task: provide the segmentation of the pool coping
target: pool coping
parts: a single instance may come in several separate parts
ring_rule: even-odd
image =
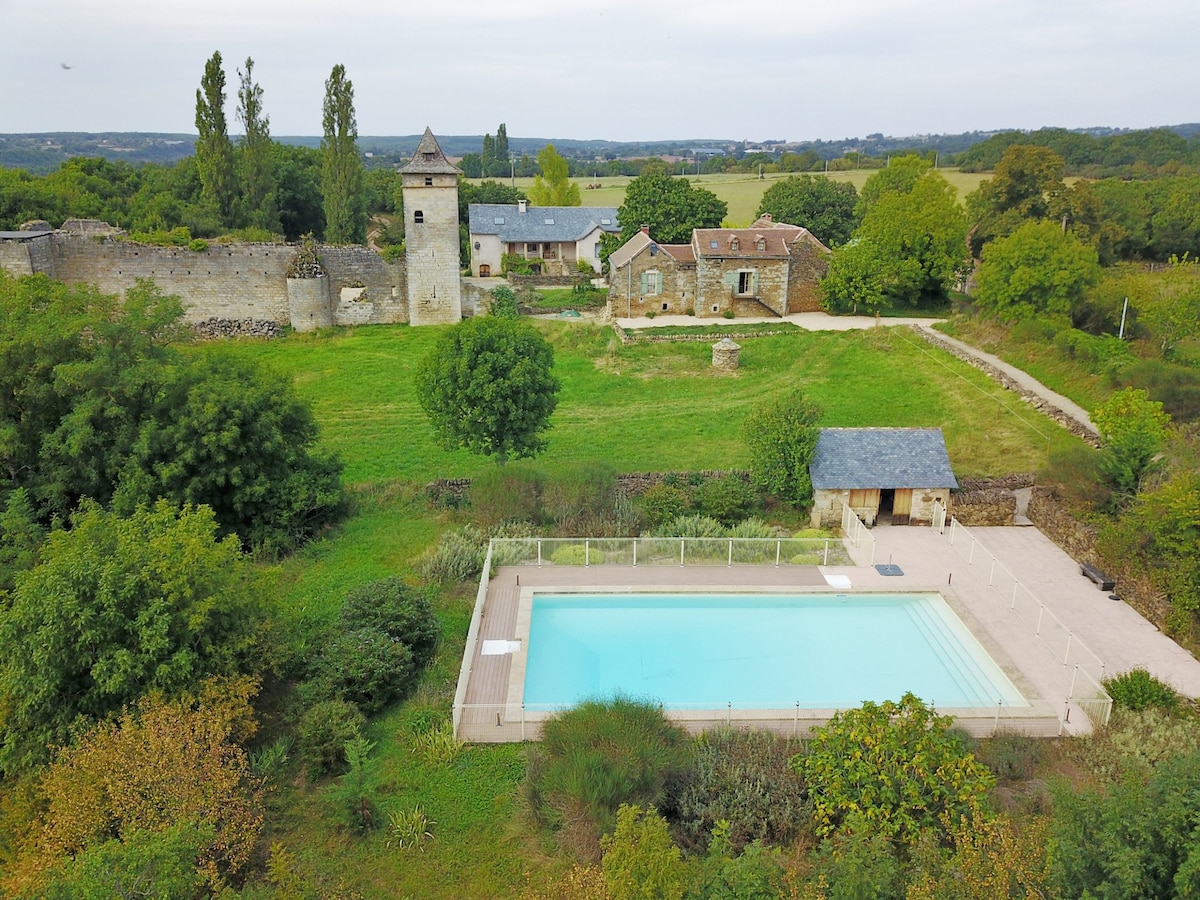
[[[463,702],[456,705],[455,726],[459,739],[482,742],[502,742],[538,739],[541,723],[555,712],[527,709],[522,702],[533,596],[537,593],[805,593],[938,594],[1030,705],[1026,707],[984,708],[938,708],[938,713],[954,715],[957,727],[979,736],[1002,729],[1040,735],[1058,734],[1062,728],[1055,707],[1035,691],[1032,683],[949,585],[934,586],[907,584],[895,590],[861,586],[850,588],[829,585],[818,567],[716,566],[662,567],[595,566],[591,567],[545,566],[540,568],[516,566],[499,568],[480,597],[479,626],[469,637],[463,667]],[[692,732],[723,724],[759,727],[803,737],[833,716],[839,710],[790,708],[774,710],[730,707],[723,709],[669,709],[666,714]],[[517,649],[483,658],[483,642],[489,640],[519,642]],[[477,669],[486,670],[484,691],[469,683]]]

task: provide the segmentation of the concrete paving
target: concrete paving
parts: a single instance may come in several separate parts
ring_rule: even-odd
[[[669,326],[705,326],[709,325],[789,322],[808,331],[837,331],[860,330],[876,327],[923,325],[931,325],[945,320],[925,317],[881,317],[877,320],[874,316],[833,316],[823,312],[795,313],[785,317],[738,317],[732,320],[682,315],[658,315],[653,318],[643,317],[618,317],[614,320],[623,328],[641,330]]]
[[[928,527],[878,526],[868,533],[875,539],[874,563],[894,563],[904,571],[902,576],[884,576],[868,565],[868,547],[852,551],[859,566],[827,570],[850,578],[854,589],[937,590],[958,603],[1032,684],[1038,695],[1062,708],[1076,674],[1075,664],[1094,671],[1097,658],[1106,677],[1141,666],[1189,697],[1200,697],[1200,662],[1125,603],[1109,599],[1109,595],[1079,573],[1078,564],[1035,527],[956,528],[952,537],[949,524],[943,535]],[[1085,729],[1083,716],[1071,714],[1071,729]],[[1014,609],[1014,578],[1019,582]],[[1041,605],[1052,617],[1039,614]]]

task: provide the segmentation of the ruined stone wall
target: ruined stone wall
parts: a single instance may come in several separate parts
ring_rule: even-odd
[[[9,248],[26,243],[35,245],[36,269],[31,261],[23,263],[26,274],[31,268],[68,283],[92,283],[105,293],[121,295],[140,278],[152,279],[164,293],[180,295],[185,311],[185,320],[194,323],[213,318],[230,320],[251,319],[290,324],[286,271],[297,249],[291,244],[216,244],[201,252],[182,247],[161,247],[61,231],[32,242],[0,242],[0,267],[19,272],[20,257]],[[358,246],[320,246],[318,252],[329,280],[328,287],[336,324],[381,324],[407,321],[406,274],[403,263],[388,263],[373,250]],[[339,304],[340,290],[351,285],[365,288],[351,309]]]
[[[20,276],[32,274],[36,271],[32,267],[29,241],[6,241],[0,241],[0,267],[13,276]]]

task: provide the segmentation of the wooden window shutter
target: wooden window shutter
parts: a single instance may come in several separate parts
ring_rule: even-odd
[[[649,292],[647,287],[648,281],[647,273],[643,271],[640,275],[640,294],[645,294]]]
[[[733,286],[737,275],[737,272],[729,271],[724,274],[724,282],[726,285]]]
[[[754,270],[753,275],[753,283],[752,292],[756,295],[758,294],[759,280],[759,274],[757,270]]]

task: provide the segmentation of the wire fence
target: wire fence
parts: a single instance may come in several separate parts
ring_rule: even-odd
[[[1074,703],[1085,711],[1095,725],[1107,724],[1113,702],[1102,685],[1106,670],[1102,660],[1077,636],[1027,587],[1009,570],[963,525],[951,516],[948,539],[957,554],[982,575],[986,574],[988,586],[1008,604],[1010,611],[1031,628],[1035,637],[1070,672],[1070,686],[1067,696],[1067,704]]]

